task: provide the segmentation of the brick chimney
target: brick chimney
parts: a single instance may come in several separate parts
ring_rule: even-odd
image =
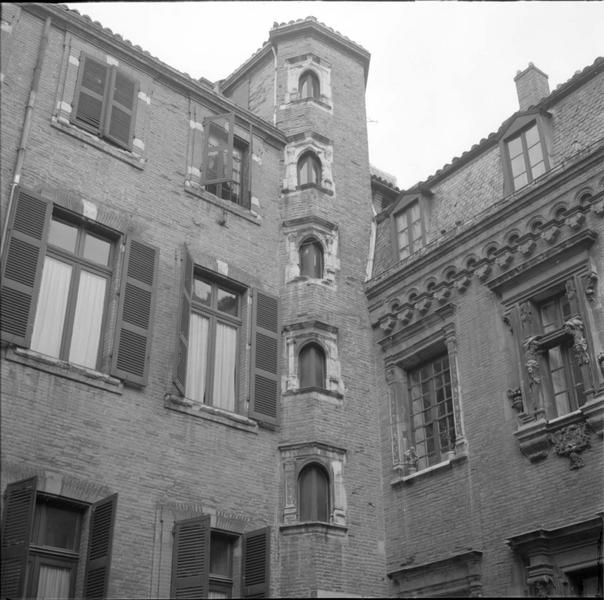
[[[550,93],[548,81],[548,76],[530,62],[528,67],[523,71],[518,71],[514,79],[516,84],[520,110],[526,110],[531,106],[536,105],[539,101]]]

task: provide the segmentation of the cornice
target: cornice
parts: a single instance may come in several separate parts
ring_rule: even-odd
[[[224,112],[232,112],[254,126],[257,131],[261,131],[266,139],[281,146],[287,142],[284,133],[280,130],[251,112],[239,106],[230,100],[218,94],[206,84],[191,77],[167,65],[138,46],[134,45],[106,28],[61,5],[34,3],[19,3],[23,10],[42,19],[51,18],[53,26],[88,40],[92,44],[108,48],[118,56],[125,57],[135,68],[161,80],[165,84],[188,97],[199,100],[209,108],[217,113]]]

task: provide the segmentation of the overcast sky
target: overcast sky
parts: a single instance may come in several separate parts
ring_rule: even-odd
[[[398,186],[405,189],[422,180],[498,128],[518,107],[513,77],[531,61],[548,75],[551,91],[604,53],[604,3],[592,2],[258,2],[117,2],[73,3],[67,5],[91,17],[178,70],[214,81],[227,77],[263,44],[273,23],[312,16],[366,48],[372,54],[366,95],[370,162],[397,177]]]

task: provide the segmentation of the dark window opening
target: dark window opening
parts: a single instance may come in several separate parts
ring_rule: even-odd
[[[517,190],[530,183],[535,179],[547,171],[548,167],[537,125],[536,123],[530,127],[506,142],[506,146],[513,183],[513,189]]]
[[[321,164],[317,156],[312,152],[307,152],[302,155],[298,161],[297,171],[298,177],[298,186],[310,185],[321,185],[322,175]]]
[[[317,343],[309,343],[304,346],[300,352],[299,357],[299,368],[300,388],[310,388],[312,387],[325,389],[325,355],[323,349]]]
[[[315,239],[311,238],[303,242],[299,249],[300,261],[300,275],[303,276],[313,278],[323,278],[323,250],[321,244]]]
[[[307,70],[301,75],[299,82],[299,90],[300,98],[314,98],[316,99],[320,97],[320,86],[319,79],[313,71]]]
[[[300,473],[298,480],[299,486],[299,515],[300,521],[314,521],[329,522],[329,477],[323,468],[317,464],[311,464],[304,467]]]

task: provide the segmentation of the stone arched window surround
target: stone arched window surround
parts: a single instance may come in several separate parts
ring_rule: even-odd
[[[315,340],[311,340],[304,343],[299,349],[297,353],[298,361],[298,377],[302,388],[313,387],[325,388],[326,362],[325,352],[323,346]],[[319,376],[311,370],[313,366],[319,366]],[[309,366],[309,354],[315,357],[310,362],[315,364]],[[306,373],[304,366],[306,361]]]
[[[297,478],[298,513],[298,520],[301,521],[315,520],[328,522],[331,514],[331,490],[332,486],[331,478],[328,471],[322,463],[315,460],[309,460],[300,468]],[[328,519],[319,519],[321,518],[312,519],[304,518],[303,513],[305,509],[308,511],[309,507],[304,505],[304,494],[302,478],[306,471],[310,471],[315,470],[323,476],[327,486],[325,497],[317,497],[313,499],[319,511],[319,505],[323,505]]]
[[[324,109],[332,112],[331,68],[330,64],[311,53],[291,58],[286,60],[286,89],[284,97],[285,105],[296,102],[312,102]],[[300,78],[307,71],[312,71],[318,78],[320,89],[320,94],[318,98],[301,98],[299,87]]]
[[[307,69],[301,73],[299,80],[298,89],[300,95],[304,94],[304,87],[305,83],[309,87],[307,95],[301,96],[301,99],[311,98],[314,99],[320,99],[320,78],[314,69]]]
[[[344,469],[347,450],[319,442],[302,442],[291,444],[283,444],[279,446],[281,454],[284,481],[283,526],[300,524],[299,515],[300,514],[298,481],[301,471],[310,464],[316,464],[324,469],[329,479],[329,525],[345,526],[347,507],[344,484]]]
[[[285,175],[283,183],[283,190],[289,192],[299,189],[298,182],[298,162],[302,155],[309,151],[315,154],[321,165],[321,181],[319,187],[323,192],[332,195],[335,191],[332,172],[333,156],[333,146],[330,140],[318,134],[310,132],[306,132],[292,137],[284,150]]]
[[[282,226],[285,234],[287,261],[285,272],[285,283],[296,281],[312,281],[335,286],[335,277],[340,268],[340,262],[338,256],[338,229],[336,225],[318,217],[304,217],[284,222]],[[323,273],[321,279],[310,279],[300,275],[300,264],[299,250],[303,242],[313,237],[321,244],[323,252]]]
[[[317,278],[322,280],[324,268],[324,246],[314,235],[304,236],[304,238],[298,247],[300,273],[301,272],[303,277],[315,278],[302,272],[303,268],[303,261],[302,254],[305,248],[310,247],[314,248],[315,256],[318,256],[319,262],[319,267],[318,269],[320,277]]]
[[[283,388],[286,394],[293,394],[308,391],[314,391],[322,394],[341,398],[344,392],[344,385],[342,380],[337,341],[338,335],[337,328],[318,321],[301,322],[284,327],[287,361],[287,373],[284,377]],[[314,342],[322,348],[325,355],[325,389],[317,390],[315,388],[305,389],[300,388],[299,359],[299,353],[308,342]]]
[[[298,186],[301,187],[307,185],[320,185],[322,178],[322,167],[321,162],[314,152],[311,149],[301,154],[297,162]],[[310,176],[311,181],[307,181],[303,180],[303,170],[308,169],[310,164],[311,178]]]

